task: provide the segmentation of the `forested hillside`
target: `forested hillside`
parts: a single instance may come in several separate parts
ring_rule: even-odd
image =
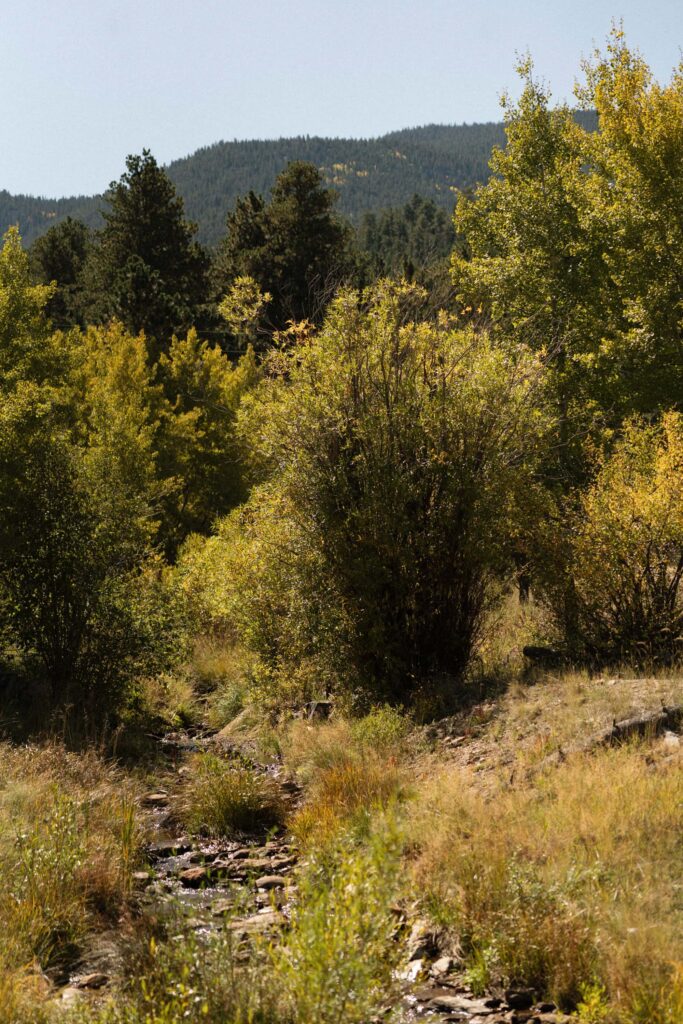
[[[338,211],[356,220],[365,212],[406,203],[415,193],[430,198],[450,211],[455,201],[453,190],[487,180],[491,147],[505,143],[503,124],[491,124],[444,126],[436,125],[394,132],[381,138],[366,140],[311,138],[304,137],[267,141],[219,142],[169,164],[168,173],[184,200],[187,215],[199,225],[199,241],[213,246],[224,232],[226,214],[238,197],[249,190],[267,194],[277,176],[290,161],[303,160],[314,163],[339,194]],[[0,232],[17,223],[26,245],[67,215],[81,220],[90,226],[99,226],[100,197],[75,197],[51,200],[0,192]]]

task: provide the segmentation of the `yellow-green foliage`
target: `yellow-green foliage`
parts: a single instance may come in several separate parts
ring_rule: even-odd
[[[675,660],[683,651],[683,595],[680,590],[683,573],[683,419],[679,413],[669,413],[655,426],[635,421],[628,424],[613,454],[602,462],[595,482],[583,496],[575,525],[570,569],[576,604],[578,643],[591,657],[608,662],[651,662]]]
[[[185,781],[183,800],[183,816],[188,825],[195,831],[211,835],[232,835],[236,832],[254,831],[281,824],[284,818],[284,806],[275,784],[266,777],[249,768],[225,760],[213,754],[199,754],[191,762]]]
[[[132,984],[101,1007],[83,1008],[76,1017],[83,1024],[176,1024],[180,1020],[195,1024],[206,1021],[236,1024],[340,1024],[363,1024],[378,1012],[392,989],[392,972],[400,946],[394,939],[395,921],[390,909],[397,890],[400,867],[395,844],[390,834],[383,840],[376,838],[363,850],[341,841],[321,860],[313,859],[299,879],[299,893],[289,929],[273,945],[257,938],[250,951],[252,956],[245,962],[244,947],[237,947],[229,930],[200,939],[191,932],[164,944],[153,941],[137,956]]]
[[[85,755],[68,754],[60,745],[18,748],[2,745],[0,749],[0,871],[4,882],[0,894],[0,976],[5,970],[21,989],[20,970],[33,962],[44,968],[72,961],[86,932],[100,916],[116,916],[129,892],[141,840],[135,816],[135,789],[93,753]]]
[[[75,1017],[79,1024],[177,1024],[181,1021],[190,1024],[224,1024],[267,1024],[282,1019],[278,1015],[281,992],[262,962],[245,963],[236,946],[231,931],[226,931],[200,939],[191,931],[171,942],[157,943],[154,939],[135,957],[133,981],[124,993],[118,992],[103,1004],[77,1009]]]
[[[486,335],[459,330],[444,316],[436,324],[411,320],[424,296],[414,289],[384,283],[369,295],[345,294],[334,302],[321,333],[270,355],[262,384],[243,401],[238,426],[250,447],[255,472],[266,479],[244,507],[219,528],[218,535],[190,557],[191,579],[202,604],[221,621],[234,624],[243,640],[259,654],[266,674],[286,687],[307,668],[308,692],[336,681],[397,701],[419,678],[442,672],[457,677],[466,669],[485,609],[510,568],[510,548],[521,530],[533,491],[532,469],[546,418],[529,406],[542,370],[521,348],[513,356],[492,345]]]
[[[439,921],[453,928],[481,986],[497,981],[530,985],[566,1005],[596,1005],[595,985],[603,985],[610,1005],[628,1022],[671,1021],[681,992],[674,965],[683,961],[683,919],[677,893],[683,861],[680,838],[683,827],[683,775],[679,756],[648,771],[648,750],[626,748],[577,758],[535,781],[512,788],[502,779],[484,793],[464,770],[444,770],[421,791],[412,813],[411,832],[416,853],[416,882]]]
[[[30,379],[44,384],[64,369],[59,365],[58,346],[51,339],[44,311],[46,303],[54,293],[54,287],[49,285],[33,285],[31,281],[29,255],[22,248],[21,240],[17,228],[11,228],[4,237],[0,255],[0,390],[4,395],[23,380]]]
[[[220,347],[201,340],[193,328],[184,338],[173,338],[167,353],[160,356],[157,370],[167,399],[159,415],[159,460],[163,475],[173,483],[165,509],[168,521],[165,525],[166,541],[174,550],[191,530],[208,531],[216,516],[224,514],[245,497],[241,454],[235,432],[235,418],[242,396],[258,381],[259,371],[250,348],[234,366]]]
[[[299,881],[299,898],[293,914],[291,930],[282,946],[273,952],[275,982],[282,987],[285,1017],[301,1024],[362,1024],[375,1015],[391,991],[392,973],[400,949],[394,939],[396,925],[391,910],[398,886],[399,863],[390,828],[384,838],[373,837],[366,847],[357,849],[342,840],[320,860],[312,859]]]

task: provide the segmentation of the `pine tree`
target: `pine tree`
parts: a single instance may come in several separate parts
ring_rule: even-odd
[[[144,331],[153,342],[152,351],[166,348],[173,333],[185,330],[197,320],[200,308],[206,297],[207,277],[207,257],[195,239],[196,227],[184,219],[183,203],[167,175],[147,149],[140,156],[128,156],[126,163],[127,170],[118,182],[113,182],[106,197],[110,208],[104,214],[105,226],[99,233],[91,262],[90,286],[92,318],[100,322],[116,317],[133,333]]]
[[[214,267],[214,279],[218,295],[224,295],[238,277],[252,277],[264,292],[269,292],[273,298],[268,309],[272,329],[284,329],[289,321],[311,320],[316,323],[321,322],[326,306],[340,282],[347,276],[350,268],[349,230],[334,214],[335,193],[325,187],[320,172],[311,164],[296,160],[276,180],[270,204],[252,192],[238,201],[227,222],[228,234],[218,251]]]

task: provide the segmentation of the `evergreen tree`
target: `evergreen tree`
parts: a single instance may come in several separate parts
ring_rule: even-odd
[[[93,318],[100,322],[116,316],[133,334],[142,330],[154,341],[153,350],[166,347],[173,333],[184,330],[197,321],[206,293],[207,258],[195,238],[196,227],[184,219],[183,203],[167,175],[147,149],[139,156],[128,156],[126,163],[127,170],[118,182],[113,182],[106,197],[110,209],[104,212],[105,227],[99,232],[91,263],[91,301]]]
[[[63,221],[55,225],[33,243],[30,249],[31,272],[35,281],[40,284],[56,283],[56,289],[46,306],[46,312],[55,327],[85,326],[85,321],[83,273],[91,243],[90,229],[80,221],[68,217]]]
[[[218,252],[214,268],[214,278],[218,294],[225,294],[237,278],[247,276],[254,279],[262,290],[273,296],[268,311],[273,329],[283,329],[289,321],[309,320],[319,324],[336,287],[350,272],[349,230],[334,214],[335,192],[324,187],[323,178],[315,166],[302,161],[295,161],[277,178],[269,204],[252,192],[239,201],[227,221],[228,233]]]

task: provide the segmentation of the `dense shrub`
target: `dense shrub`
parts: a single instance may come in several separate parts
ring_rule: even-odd
[[[611,457],[602,460],[594,483],[581,498],[569,545],[569,587],[558,571],[549,589],[551,603],[565,630],[567,643],[576,656],[600,663],[671,663],[681,655],[683,634],[683,418],[680,414],[669,412],[658,426],[632,420],[627,426]],[[573,615],[566,615],[568,594]]]
[[[419,681],[441,675],[463,679],[486,611],[510,571],[512,539],[522,530],[533,493],[533,465],[545,419],[530,403],[538,391],[540,369],[521,349],[513,356],[493,346],[485,335],[459,330],[444,316],[437,323],[413,322],[410,311],[421,298],[419,291],[386,283],[370,295],[347,293],[336,302],[320,335],[271,356],[263,384],[242,403],[241,430],[252,446],[254,466],[265,481],[195,560],[218,559],[219,608],[261,658],[266,672],[284,681],[307,665],[310,679],[319,691],[340,680],[352,688],[397,703],[409,697]],[[206,567],[194,576],[203,593]]]

